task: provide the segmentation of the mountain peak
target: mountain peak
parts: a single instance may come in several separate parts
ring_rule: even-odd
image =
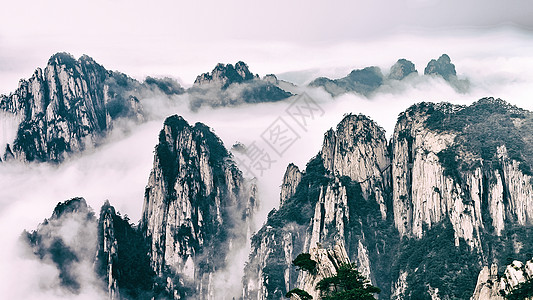
[[[198,76],[197,77],[194,84],[198,86],[199,85],[210,84],[214,83],[222,86],[222,88],[226,88],[230,85],[234,83],[240,83],[258,78],[258,76],[251,73],[247,64],[242,61],[238,61],[235,65],[229,64],[218,63],[213,70],[209,73],[204,73]]]
[[[391,67],[390,72],[388,76],[389,79],[397,80],[401,80],[413,73],[418,73],[415,67],[414,63],[406,59],[401,58],[403,59],[400,59]]]
[[[58,52],[50,57],[48,61],[48,65],[68,64],[75,64],[76,62],[76,58],[71,54],[67,52]]]
[[[445,80],[449,80],[453,77],[456,77],[456,72],[455,65],[451,63],[450,57],[446,54],[442,54],[437,60],[433,59],[429,62],[424,72],[425,75],[438,75],[442,76]]]

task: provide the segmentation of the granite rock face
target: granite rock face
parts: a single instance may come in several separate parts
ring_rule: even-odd
[[[317,262],[316,272],[314,274],[304,271],[300,272],[297,284],[297,287],[305,291],[310,291],[309,293],[312,297],[312,299],[320,299],[320,291],[316,290],[315,288],[320,281],[324,278],[334,276],[341,265],[346,264],[350,262],[347,254],[344,245],[340,244],[341,245],[336,245],[332,248],[324,249],[325,248],[315,247],[311,248],[309,254],[311,255],[311,259]],[[292,296],[290,300],[300,300],[298,296]]]
[[[495,234],[500,236],[508,220],[521,225],[526,225],[533,216],[531,176],[521,171],[520,162],[510,158],[507,148],[516,145],[511,143],[494,146],[489,161],[479,154],[474,152],[462,143],[457,143],[465,140],[466,136],[455,130],[435,130],[430,123],[436,115],[463,115],[469,110],[482,109],[486,105],[503,106],[499,100],[489,99],[482,99],[469,108],[447,105],[418,105],[400,115],[393,138],[393,158],[392,165],[394,216],[396,225],[401,235],[420,237],[424,234],[423,227],[431,228],[433,224],[438,223],[445,218],[450,219],[457,237],[463,239],[472,247],[480,248],[480,233],[488,220],[492,226]],[[469,164],[470,168],[461,171],[461,165]],[[499,107],[503,109],[510,109],[509,114],[513,113],[511,108]],[[483,211],[488,212],[483,219]]]
[[[280,198],[280,205],[294,195],[296,188],[300,182],[302,177],[302,174],[297,166],[293,164],[288,164],[285,174],[283,178],[283,182],[281,187]]]
[[[325,135],[322,151],[308,163],[305,171],[299,172],[294,165],[289,165],[282,185],[281,202],[279,209],[271,211],[267,222],[252,239],[252,248],[244,279],[243,299],[278,299],[294,287],[308,287],[314,283],[313,279],[306,279],[290,265],[298,254],[324,248],[334,248],[348,260],[356,262],[362,273],[374,282],[382,267],[383,259],[370,260],[376,253],[378,243],[382,251],[390,247],[381,237],[378,229],[392,226],[392,219],[387,215],[391,205],[384,200],[390,197],[390,163],[386,139],[382,129],[366,117],[359,115],[347,115],[339,124],[336,130],[330,130]],[[367,211],[361,212],[361,206],[367,207]],[[314,289],[306,292],[317,294]]]
[[[38,68],[29,80],[20,80],[18,89],[8,96],[0,96],[0,109],[15,115],[19,123],[17,135],[6,153],[21,161],[45,161],[60,162],[70,153],[79,152],[98,144],[118,118],[127,118],[139,122],[143,121],[143,111],[135,90],[139,88],[139,83],[123,74],[109,71],[89,57],[85,55],[77,60],[68,53],[59,53],[52,56],[44,69]]]
[[[361,272],[383,291],[380,297],[402,299],[423,295],[436,299],[469,299],[475,291],[475,276],[487,262],[502,262],[511,254],[519,259],[530,253],[532,246],[528,239],[533,218],[532,203],[531,141],[528,137],[533,119],[533,113],[512,106],[499,99],[487,98],[468,106],[426,103],[416,104],[400,115],[390,144],[386,139],[381,128],[364,116],[349,115],[333,130],[326,132],[321,152],[309,162],[305,171],[297,172],[294,166],[289,166],[283,181],[280,207],[271,212],[265,225],[252,239],[252,250],[244,281],[243,297],[247,299],[277,299],[292,288],[305,286],[297,281],[299,275],[291,263],[301,252],[310,252],[316,245],[328,247],[341,244],[350,260],[356,262]],[[440,261],[443,267],[435,268],[435,261]]]
[[[180,117],[172,116],[167,119],[160,133],[159,142],[156,148],[153,168],[146,188],[141,228],[150,246],[150,259],[152,268],[158,277],[167,283],[166,289],[169,296],[176,299],[183,297],[195,297],[199,299],[216,299],[212,284],[213,273],[225,269],[227,255],[245,243],[251,222],[251,215],[255,209],[254,188],[247,183],[231,159],[229,154],[218,137],[213,134],[208,127],[200,123],[192,126]]]

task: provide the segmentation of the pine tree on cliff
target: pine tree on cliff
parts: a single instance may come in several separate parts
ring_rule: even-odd
[[[358,271],[356,263],[347,263],[339,266],[335,275],[324,278],[318,282],[316,289],[320,291],[321,299],[326,300],[366,300],[375,299],[374,294],[382,292],[379,288],[370,284],[369,280]],[[316,274],[316,270],[317,262],[311,259],[310,253],[300,253],[293,262],[294,266],[301,270]],[[311,295],[305,291],[298,288],[290,290],[286,295],[287,299],[293,296],[297,299],[306,300],[312,299]]]
[[[362,300],[375,299],[373,294],[382,292],[379,288],[374,286],[358,271],[355,262],[341,265],[334,276],[324,278],[318,283],[316,288],[321,291],[322,300]]]

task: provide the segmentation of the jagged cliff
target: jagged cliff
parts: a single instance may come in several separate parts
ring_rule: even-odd
[[[4,159],[11,157],[23,161],[49,161],[60,162],[69,152],[78,152],[97,144],[118,118],[124,117],[139,121],[143,120],[142,106],[136,96],[135,89],[139,88],[139,83],[123,74],[109,71],[85,54],[77,60],[68,53],[59,53],[52,56],[44,69],[38,68],[29,80],[20,80],[18,89],[8,96],[0,95],[0,109],[15,115],[19,122],[16,139],[5,149],[1,149]]]
[[[180,116],[167,117],[159,136],[159,143],[156,148],[153,168],[146,188],[141,227],[150,245],[150,253],[151,265],[156,274],[167,284],[165,288],[170,296],[176,299],[183,297],[202,299],[218,299],[212,283],[214,274],[226,268],[226,259],[231,251],[235,251],[245,243],[251,222],[251,215],[255,209],[254,188],[249,186],[231,159],[229,154],[218,137],[206,126],[200,123],[191,126]]]
[[[108,299],[112,300],[116,299],[120,299],[117,277],[118,277],[117,265],[118,261],[118,242],[115,236],[115,230],[114,226],[116,214],[114,209],[107,200],[101,210],[99,222],[99,232],[100,234],[99,239],[101,246],[97,255],[97,260],[100,259],[97,263],[104,271],[102,273],[104,280],[107,285]]]
[[[483,267],[478,277],[476,288],[471,300],[504,300],[506,296],[511,298],[509,299],[533,299],[533,293],[531,287],[531,281],[533,274],[533,260],[530,260],[523,263],[519,261],[514,261],[506,267],[503,273],[498,272],[498,267],[496,264],[492,264],[490,268],[487,266]],[[519,291],[519,290],[522,286],[523,291]]]
[[[479,100],[470,106],[422,103],[415,105],[399,116],[392,142],[392,172],[394,223],[402,238],[397,266],[399,280],[396,285],[408,288],[402,293],[397,293],[399,299],[418,293],[432,294],[440,299],[458,298],[467,299],[472,295],[475,285],[475,276],[480,270],[482,264],[504,261],[513,251],[515,256],[522,258],[526,252],[517,245],[526,244],[526,237],[516,236],[513,231],[531,223],[531,180],[529,168],[531,159],[528,135],[522,134],[528,131],[532,114],[497,99],[487,98]],[[439,259],[447,268],[431,270],[435,257],[445,257]],[[429,247],[427,252],[416,251],[417,247]],[[445,281],[432,275],[449,276]]]
[[[393,241],[392,220],[387,213],[390,209],[390,180],[390,163],[386,139],[382,129],[363,115],[347,115],[339,124],[335,130],[328,131],[325,135],[322,151],[308,163],[305,172],[300,172],[294,165],[289,165],[283,181],[281,196],[281,204],[279,209],[271,211],[265,225],[252,239],[252,249],[244,280],[243,299],[279,299],[293,287],[303,288],[313,284],[303,279],[297,280],[300,275],[291,265],[292,260],[300,253],[309,251],[318,245],[322,247],[333,247],[338,244],[344,245],[343,250],[351,260],[357,263],[363,274],[380,283],[383,277],[374,275],[387,271],[383,267],[385,260],[376,255],[383,253],[387,256],[395,242],[389,244],[387,240]]]

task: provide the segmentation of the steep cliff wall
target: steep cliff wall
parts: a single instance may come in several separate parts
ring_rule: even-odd
[[[501,262],[511,255],[522,258],[526,251],[522,245],[528,245],[526,234],[521,237],[513,233],[518,228],[531,224],[532,186],[530,167],[531,163],[530,142],[527,132],[530,128],[532,113],[517,108],[497,99],[488,98],[479,100],[470,106],[455,106],[448,104],[433,104],[423,103],[413,106],[399,116],[392,143],[393,153],[392,163],[394,224],[403,238],[398,264],[399,274],[407,274],[406,280],[397,286],[411,285],[416,290],[423,287],[421,278],[426,278],[425,290],[428,294],[431,290],[442,299],[449,297],[466,298],[468,294],[462,291],[467,290],[472,294],[475,284],[470,275],[466,277],[460,274],[470,273],[477,274],[484,263]],[[456,253],[454,259],[443,261],[451,270],[427,271],[434,259],[446,253]],[[433,278],[428,274],[446,275],[456,288],[447,287],[441,279]],[[426,252],[415,251],[415,247],[430,247]],[[414,293],[408,286],[404,296]],[[455,246],[448,244],[447,239],[452,239]],[[446,240],[441,237],[450,235]],[[439,249],[434,243],[440,243]]]
[[[109,202],[106,202],[101,211],[99,222],[99,232],[100,234],[99,239],[101,246],[97,255],[97,265],[100,265],[100,268],[105,269],[102,275],[107,285],[108,299],[111,300],[120,299],[117,277],[118,277],[117,265],[118,255],[118,242],[115,236],[114,219],[116,215],[114,208],[110,206]]]
[[[516,134],[521,129],[511,123],[532,117],[530,113],[524,111],[514,112],[516,109],[494,99],[483,99],[469,107],[454,106],[446,104],[420,104],[401,114],[393,138],[393,155],[392,166],[394,217],[396,226],[402,236],[422,237],[425,229],[448,218],[451,222],[455,231],[456,239],[464,239],[471,247],[480,248],[480,233],[487,224],[496,235],[501,235],[507,220],[523,225],[533,220],[531,174],[523,171],[528,164],[529,158],[515,155],[523,147],[520,140],[507,142],[504,136],[497,136],[502,131],[512,131],[505,136]],[[474,122],[469,119],[479,118],[472,113],[485,113],[489,109],[501,109],[500,113],[491,113],[491,119],[510,123],[509,128],[488,122]],[[487,140],[478,142],[486,145],[473,144],[480,138]],[[508,147],[513,153],[509,154]]]
[[[166,289],[176,300],[183,296],[201,299],[216,299],[211,280],[214,273],[224,268],[228,254],[244,244],[249,231],[250,215],[254,210],[255,200],[252,194],[253,188],[247,184],[218,137],[213,134],[208,127],[200,123],[191,126],[179,116],[173,116],[166,119],[159,137],[159,143],[156,148],[153,168],[146,188],[141,227],[150,245],[151,265],[156,274],[168,283]]]
[[[417,296],[430,299],[468,299],[474,291],[477,275],[482,265],[493,262],[500,263],[511,257],[522,259],[533,249],[528,240],[532,235],[532,179],[533,145],[530,132],[533,127],[533,114],[496,99],[486,97],[468,106],[425,103],[414,105],[399,116],[392,141],[388,144],[381,129],[367,118],[360,116],[348,116],[333,130],[326,132],[322,151],[308,165],[300,178],[294,167],[289,165],[282,186],[280,208],[271,212],[265,225],[253,239],[249,274],[260,274],[245,277],[244,298],[259,299],[276,299],[291,287],[304,287],[295,281],[296,274],[290,264],[298,253],[310,251],[315,245],[331,246],[342,241],[350,259],[358,264],[360,271],[384,291],[379,297],[401,299]],[[290,182],[298,183],[296,190]]]

